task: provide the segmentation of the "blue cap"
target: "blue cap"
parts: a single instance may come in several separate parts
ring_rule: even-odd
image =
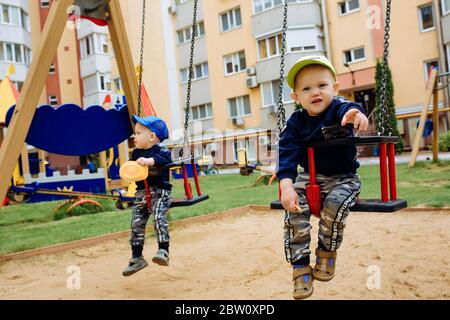
[[[132,120],[134,124],[139,123],[151,130],[152,132],[156,134],[160,141],[161,142],[169,137],[169,134],[167,126],[165,122],[160,118],[156,116],[139,117],[135,115],[132,115]]]

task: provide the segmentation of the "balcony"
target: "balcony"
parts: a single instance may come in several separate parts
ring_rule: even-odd
[[[189,1],[175,6],[177,7],[176,11],[176,15],[174,15],[175,19],[175,29],[177,30],[185,28],[192,25],[193,17],[193,9],[194,1]],[[204,19],[203,10],[203,0],[198,1],[197,14],[197,21],[201,21]]]
[[[206,45],[206,41],[204,36],[201,37],[195,40],[195,48],[194,61],[194,65],[200,63],[206,62],[208,59]],[[191,46],[189,42],[177,45],[178,61],[180,69],[189,67],[190,55]]]
[[[276,56],[271,58],[265,59],[256,63],[256,70],[257,82],[260,83],[277,79],[279,79],[280,75],[280,56]],[[291,66],[301,57],[306,55],[317,54],[324,54],[324,51],[309,51],[305,52],[293,52],[285,54],[285,74],[287,77],[287,73]]]
[[[288,27],[304,25],[309,26],[322,26],[322,22],[320,5],[314,1],[315,2],[295,3],[289,4],[288,22],[287,23]],[[252,25],[253,35],[256,37],[281,29],[283,18],[283,6],[281,5],[265,11],[257,13],[252,16]]]
[[[2,42],[6,42],[26,45],[27,47],[31,49],[32,47],[31,34],[21,27],[13,25],[4,24],[0,24],[0,38]]]
[[[111,72],[111,65],[110,56],[107,54],[94,54],[84,58],[80,60],[80,74],[82,79],[90,75],[94,74],[98,72],[103,73],[107,73]]]
[[[197,80],[193,80],[191,86],[191,92],[190,105],[193,106],[209,103],[212,101],[210,83],[209,77]],[[187,84],[180,85],[180,94],[181,98],[180,100],[181,106],[185,107],[186,101]]]

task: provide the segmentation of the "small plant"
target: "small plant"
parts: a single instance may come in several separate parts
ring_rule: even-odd
[[[439,151],[445,151],[443,152],[450,151],[450,131],[447,132],[447,133],[440,135],[439,140]]]

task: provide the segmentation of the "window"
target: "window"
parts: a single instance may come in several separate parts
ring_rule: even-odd
[[[42,0],[40,1],[40,5],[42,8],[46,8],[50,6],[49,0]]]
[[[193,69],[192,80],[195,80],[207,77],[209,75],[208,64],[207,62],[199,64],[193,66]],[[183,84],[188,82],[188,78],[189,70],[188,68],[185,68],[181,70],[180,69],[181,81]]]
[[[57,96],[52,95],[48,97],[49,104],[52,106],[56,106],[58,105],[58,101]]]
[[[181,4],[186,2],[190,0],[176,0],[176,4]]]
[[[234,98],[228,99],[229,114],[229,118],[233,119],[234,118],[240,117],[251,114],[250,102],[249,95],[244,95],[246,96],[242,96]]]
[[[450,0],[441,0],[442,12],[443,15],[448,14],[446,13],[450,12]]]
[[[353,12],[358,11],[360,8],[359,0],[346,0],[338,3],[340,15],[344,15]]]
[[[192,30],[192,26],[177,31],[177,40],[178,44],[181,44],[187,42],[191,40]],[[204,23],[205,22],[201,21],[197,24],[196,34],[196,38],[204,35],[205,33]]]
[[[191,107],[191,117],[192,121],[199,120],[203,120],[208,119],[213,117],[212,107],[211,103],[206,103],[208,104],[204,104],[196,106]]]
[[[30,23],[28,14],[25,11],[21,10],[21,25],[26,31],[30,32]]]
[[[80,40],[81,48],[80,47],[81,54],[81,58],[85,58],[90,55],[94,54],[93,40],[93,36],[91,35]]]
[[[241,51],[230,55],[224,56],[225,71],[225,75],[229,75],[242,71],[246,70],[246,65],[245,52]]]
[[[96,52],[101,53],[108,53],[109,50],[107,36],[103,34],[97,34],[95,35],[96,41]]]
[[[262,89],[261,94],[262,94],[263,106],[264,107],[272,106],[277,104],[279,96],[279,86],[280,82],[278,78],[277,80],[266,82],[261,84]],[[283,102],[287,103],[291,101],[290,93],[291,91],[288,86],[286,80],[283,83]]]
[[[433,67],[433,68],[437,68],[438,72],[439,70],[439,64],[438,59],[434,59],[429,61],[424,62],[424,68],[425,82],[428,82],[430,69]]]
[[[344,51],[344,62],[347,63],[352,63],[364,60],[366,58],[365,55],[365,50],[363,46],[362,48],[358,48],[349,50],[348,51]]]
[[[26,47],[23,45],[11,43],[4,42],[0,42],[0,61],[6,62],[23,63],[28,63],[28,60],[30,60],[30,50]]]
[[[420,28],[422,32],[428,31],[434,29],[433,8],[431,4],[420,7],[419,8]]]
[[[99,81],[100,87],[99,85],[100,91],[111,91],[111,85],[110,78],[108,75],[104,74],[100,74],[99,77]]]
[[[116,93],[117,93],[123,90],[122,83],[120,78],[115,78],[114,81],[114,85]]]
[[[54,74],[55,72],[55,65],[53,62],[50,67],[49,72],[50,74]]]
[[[269,57],[275,56],[280,54],[281,50],[282,38],[282,34],[278,34],[273,36],[259,40],[258,41],[258,48],[259,60],[262,60]]]
[[[221,31],[224,32],[237,28],[242,25],[242,21],[240,8],[239,7],[228,11],[223,14],[220,15],[221,27]]]
[[[98,91],[97,76],[97,74],[93,74],[83,79],[83,86],[85,95],[88,95],[97,91]]]

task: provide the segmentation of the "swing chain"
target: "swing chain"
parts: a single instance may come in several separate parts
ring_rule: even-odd
[[[284,0],[283,24],[282,31],[282,40],[280,60],[280,68],[279,89],[277,107],[277,125],[276,138],[276,142],[278,142],[282,131],[286,124],[286,115],[283,100],[284,71],[285,63],[286,41],[287,22],[288,12],[288,1]]]
[[[390,31],[391,9],[391,0],[387,0],[386,5],[386,10],[384,42],[384,48],[382,68],[382,77],[380,97],[380,113],[378,121],[378,135],[384,135],[387,133],[390,137],[393,133],[393,129],[390,124],[388,120],[389,116],[387,97],[387,79],[388,67],[389,47]],[[387,131],[385,127],[385,126],[387,126]]]
[[[142,88],[143,66],[144,44],[145,27],[146,1],[147,0],[142,0],[143,2],[142,13],[141,30],[140,47],[140,58],[139,62],[138,79],[138,93],[137,110],[137,114],[140,118],[141,114],[142,98]]]
[[[187,86],[187,91],[185,113],[183,145],[179,152],[180,159],[183,156],[185,147],[190,147],[190,152],[191,158],[194,158],[194,152],[193,148],[189,144],[189,138],[188,127],[190,112],[191,82],[192,84],[193,70],[193,64],[195,44],[195,38],[197,34],[197,12],[198,0],[194,0],[193,16],[192,29],[191,39],[190,56],[189,70]]]

